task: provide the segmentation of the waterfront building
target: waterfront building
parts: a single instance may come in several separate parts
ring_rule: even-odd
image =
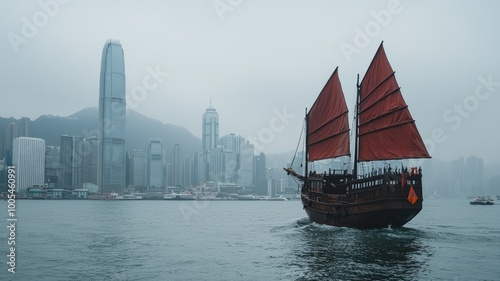
[[[126,178],[125,122],[126,122],[125,74],[124,55],[122,47],[119,41],[115,40],[108,40],[104,46],[102,53],[100,80],[99,105],[98,144],[97,178],[97,182],[101,192],[106,193],[116,192],[120,193],[125,190]]]
[[[238,177],[237,184],[243,186],[248,187],[252,187],[253,183],[254,155],[254,145],[247,142],[241,145],[239,169],[238,172]]]
[[[182,180],[181,174],[181,170],[182,166],[181,167],[180,152],[180,145],[178,144],[174,144],[173,151],[172,173],[172,184],[175,186],[183,185]]]
[[[74,187],[76,175],[75,174],[74,155],[74,151],[75,141],[73,136],[64,135],[60,137],[60,150],[59,155],[60,159],[59,164],[59,182],[58,187],[63,188],[70,188]]]
[[[82,176],[82,185],[88,183],[96,185],[97,183],[97,172],[98,150],[98,141],[97,136],[91,136],[93,137],[86,138],[81,142],[80,155],[81,161],[83,165]]]
[[[265,155],[262,151],[260,154],[254,157],[254,181],[253,179],[254,187],[254,192],[257,194],[264,195],[268,193],[267,186],[266,157]]]
[[[46,146],[45,157],[45,181],[49,188],[55,188],[58,183],[58,177],[60,165],[60,146]]]
[[[128,176],[129,174],[129,185],[133,188],[143,190],[147,183],[146,177],[147,163],[145,154],[146,153],[142,150],[135,149],[131,151],[129,159]]]
[[[13,143],[13,140],[18,137],[17,128],[17,124],[13,122],[7,124],[5,134],[4,148],[4,152],[5,162],[8,166],[12,164]]]
[[[483,159],[475,156],[469,156],[465,164],[465,173],[464,175],[466,191],[468,196],[484,196],[486,191],[484,187],[484,164]]]
[[[162,144],[160,139],[152,139],[148,147],[147,170],[147,182],[148,190],[152,190],[161,189],[163,185],[164,173],[163,161]]]
[[[39,138],[19,137],[14,139],[13,144],[13,164],[16,168],[16,192],[26,192],[29,187],[38,186],[43,186],[45,182],[44,178],[45,168],[45,141]]]

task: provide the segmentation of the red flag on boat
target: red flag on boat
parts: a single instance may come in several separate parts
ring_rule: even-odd
[[[415,204],[418,200],[418,197],[415,192],[412,185],[411,187],[410,185],[410,189],[407,199],[411,204]]]

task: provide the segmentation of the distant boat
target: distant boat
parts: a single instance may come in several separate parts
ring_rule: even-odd
[[[124,199],[124,197],[114,192],[111,193],[104,198],[107,200],[120,200]]]
[[[410,221],[421,211],[423,198],[422,189],[422,169],[415,167],[400,168],[399,172],[389,167],[383,171],[376,171],[362,175],[358,174],[358,162],[424,158],[430,157],[401,92],[393,71],[381,43],[361,83],[358,75],[355,120],[353,124],[354,146],[354,167],[351,174],[346,170],[330,170],[324,173],[309,172],[309,162],[351,155],[348,110],[336,68],[305,117],[305,175],[300,175],[290,167],[283,170],[303,182],[301,192],[303,208],[308,216],[313,222],[335,226],[362,228],[375,228],[400,227]]]
[[[497,200],[500,200],[500,195],[498,195],[496,196]]]
[[[281,196],[277,197],[269,197],[264,200],[273,201],[289,201],[287,200],[289,199],[284,196]]]
[[[125,195],[121,196],[124,197],[121,199],[128,200],[139,200],[143,199],[143,197],[138,195],[130,194],[129,195]]]
[[[196,200],[196,198],[194,194],[186,192],[181,192],[183,193],[168,193],[164,194],[163,199],[166,200]]]
[[[493,199],[489,196],[479,196],[474,199],[475,200],[470,201],[470,204],[473,205],[493,205],[494,203]]]
[[[240,195],[236,198],[239,200],[247,200],[245,201],[252,200],[261,200],[262,198],[257,196],[251,195]]]

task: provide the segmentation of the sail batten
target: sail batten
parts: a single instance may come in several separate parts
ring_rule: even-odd
[[[403,123],[393,125],[381,128],[370,130],[372,131],[366,131],[362,133],[358,134],[361,136],[367,135],[368,134],[377,132],[385,130],[388,130],[396,127],[405,125],[410,123],[414,123],[416,121],[412,120],[408,120]]]
[[[350,155],[348,114],[348,110],[338,75],[338,68],[336,68],[320,93],[307,115],[307,137],[308,161],[312,161],[343,156]]]
[[[395,76],[395,71],[393,71],[389,76],[384,79],[373,89],[368,93],[365,96],[361,102],[362,102],[366,99],[381,86],[387,81],[394,76]]]
[[[359,119],[358,128],[358,161],[390,160],[395,159],[424,158],[431,158],[416,127],[415,122],[410,113],[402,95],[393,70],[387,58],[382,44],[381,44],[366,73],[359,87],[359,93],[360,97],[358,119]]]

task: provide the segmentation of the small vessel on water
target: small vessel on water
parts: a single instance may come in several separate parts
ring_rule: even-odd
[[[494,203],[493,199],[489,196],[477,196],[474,200],[470,201],[470,204],[473,205],[493,205]]]
[[[412,219],[421,211],[423,198],[422,189],[422,169],[415,167],[401,167],[400,172],[389,167],[366,174],[358,175],[358,162],[424,158],[431,158],[403,98],[393,70],[386,56],[382,41],[361,83],[358,75],[355,119],[353,123],[354,137],[354,166],[350,174],[347,170],[330,170],[321,173],[309,172],[309,163],[319,160],[351,155],[350,146],[350,132],[347,107],[338,75],[337,67],[305,117],[305,175],[300,175],[290,167],[283,169],[290,175],[302,181],[301,196],[303,207],[309,218],[316,223],[337,226],[361,228],[374,228],[401,227]]]
[[[143,197],[139,195],[132,194],[129,194],[121,196],[124,197],[121,199],[128,200],[139,200],[143,199]]]
[[[111,193],[104,198],[107,200],[119,200],[124,199],[124,197],[114,192]]]
[[[164,194],[163,199],[166,200],[196,200],[196,196],[194,194],[187,192],[175,193],[171,192],[173,193],[168,193]]]

